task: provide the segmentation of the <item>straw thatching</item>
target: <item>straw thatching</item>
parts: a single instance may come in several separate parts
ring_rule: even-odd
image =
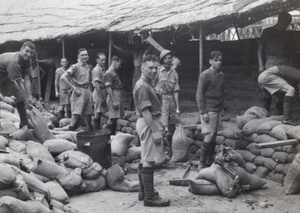
[[[297,9],[300,5],[300,0],[165,0],[163,1],[157,0],[56,0],[0,0],[1,5],[0,10],[0,44],[9,41],[21,41],[25,39],[40,40],[74,36],[85,33],[96,31],[124,32],[136,30],[161,30],[172,27],[177,27],[183,25],[193,25],[198,26],[199,22],[203,24],[206,34],[214,32],[219,32],[231,26],[236,25],[242,27],[255,22],[271,15],[277,14],[282,11],[289,11]]]

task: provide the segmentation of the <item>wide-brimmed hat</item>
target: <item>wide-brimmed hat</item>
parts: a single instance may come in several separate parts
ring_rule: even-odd
[[[161,63],[164,57],[169,54],[173,54],[172,51],[166,49],[162,51],[161,50],[160,57],[160,63]]]
[[[4,146],[3,142],[0,141],[0,153],[9,153],[6,151],[5,144]]]

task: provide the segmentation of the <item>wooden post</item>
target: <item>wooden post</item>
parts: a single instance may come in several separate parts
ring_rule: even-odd
[[[37,51],[35,51],[36,65],[37,67],[36,68],[38,71],[38,97],[40,101],[41,95],[41,86],[40,71],[38,59]]]
[[[202,26],[203,28],[202,24],[199,24],[199,72],[201,73],[203,70],[203,30]]]
[[[62,43],[62,58],[65,58],[65,42],[63,38],[61,39]]]
[[[112,36],[110,32],[109,37],[109,44],[108,51],[109,49],[108,58],[108,66],[109,68],[111,64],[112,50]]]

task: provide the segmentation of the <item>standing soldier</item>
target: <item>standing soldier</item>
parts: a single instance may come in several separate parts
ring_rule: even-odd
[[[155,162],[160,162],[164,159],[163,150],[163,144],[161,132],[162,126],[159,122],[161,114],[161,105],[159,100],[152,85],[152,83],[157,73],[158,65],[158,58],[154,55],[148,55],[143,58],[142,67],[142,75],[136,84],[133,92],[136,109],[136,113],[138,117],[137,124],[137,132],[141,140],[141,160],[138,169],[138,174],[140,186],[139,200],[144,200],[144,206],[151,206],[162,207],[170,205],[170,200],[162,199],[154,189],[154,166]]]
[[[117,71],[120,69],[121,65],[121,60],[118,56],[113,56],[111,60],[112,61],[110,67],[106,72],[104,76],[104,80],[106,89],[108,94],[107,99],[107,104],[109,111],[109,117],[107,125],[107,127],[110,131],[112,135],[115,135],[116,129],[117,119],[121,118],[124,114],[122,97],[122,93],[123,85],[120,79],[119,75]]]
[[[292,20],[292,16],[288,12],[284,12],[279,15],[277,24],[264,30],[261,36],[258,49],[258,53],[259,73],[261,73],[265,70],[270,68],[270,67],[282,65],[290,65],[290,59],[289,61],[290,55],[291,45],[291,41],[293,41],[289,36],[289,35],[286,31],[286,29]],[[271,102],[273,97],[263,88],[263,107],[270,111]],[[283,98],[279,96],[276,100],[276,114],[282,115],[283,111]],[[267,60],[264,65],[263,56],[264,52]]]
[[[0,55],[0,95],[7,96],[12,96],[12,95],[16,97],[16,105],[20,118],[20,128],[28,124],[28,120],[26,112],[26,108],[31,109],[29,102],[34,101],[31,91],[31,85],[30,78],[32,69],[31,66],[31,60],[34,55],[35,51],[35,45],[31,41],[27,41],[23,43],[23,44],[19,52],[4,53]]]
[[[61,80],[61,76],[66,72],[68,66],[68,62],[66,58],[62,58],[61,61],[61,67],[56,70],[55,73],[55,93],[56,97],[59,97],[59,100],[60,102],[58,119],[62,119],[64,117],[71,118],[70,99],[70,91],[71,89],[68,84]]]
[[[65,82],[69,87],[73,89],[72,94],[70,99],[71,103],[71,107],[72,113],[71,121],[69,126],[69,130],[72,131],[76,130],[78,123],[82,114],[86,116],[86,120],[89,130],[94,130],[91,121],[91,117],[93,113],[93,106],[92,93],[89,88],[90,82],[89,83],[90,75],[90,71],[89,66],[87,62],[89,58],[87,50],[84,48],[80,48],[78,51],[78,63],[73,65],[61,76],[61,80]]]
[[[170,158],[172,155],[172,138],[175,131],[175,125],[178,121],[178,117],[180,113],[179,106],[179,97],[178,92],[180,89],[178,82],[178,75],[176,71],[173,67],[172,60],[172,52],[168,50],[163,50],[160,55],[160,60],[161,66],[159,69],[154,83],[156,92],[161,96],[162,100],[162,123],[164,127],[164,131],[167,131],[167,139],[169,144],[170,150]]]
[[[107,93],[104,82],[105,68],[106,58],[105,54],[101,52],[97,54],[97,58],[96,59],[97,63],[96,67],[92,70],[92,81],[94,89],[93,93],[94,111],[95,111],[94,116],[93,122],[94,126],[94,130],[100,130],[100,128],[101,116],[107,111],[107,107],[106,103]]]
[[[212,164],[212,159],[216,143],[215,140],[217,135],[217,131],[221,128],[221,119],[223,112],[224,105],[223,100],[223,89],[224,75],[221,71],[222,59],[222,53],[219,51],[213,51],[210,55],[209,63],[211,64],[210,68],[202,72],[199,76],[196,98],[200,114],[201,122],[202,133],[205,134],[204,140],[201,147],[201,155],[199,164],[198,168],[200,170]]]

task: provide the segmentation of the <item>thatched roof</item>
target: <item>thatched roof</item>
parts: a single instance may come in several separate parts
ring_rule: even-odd
[[[21,41],[25,39],[39,40],[73,36],[94,31],[100,31],[123,32],[137,30],[162,30],[172,26],[177,27],[183,25],[196,25],[202,23],[205,29],[205,33],[219,32],[234,24],[242,27],[272,15],[277,14],[282,11],[289,11],[294,10],[300,7],[300,0],[162,0],[65,0],[0,0],[1,5],[0,10],[0,44],[9,41]]]

